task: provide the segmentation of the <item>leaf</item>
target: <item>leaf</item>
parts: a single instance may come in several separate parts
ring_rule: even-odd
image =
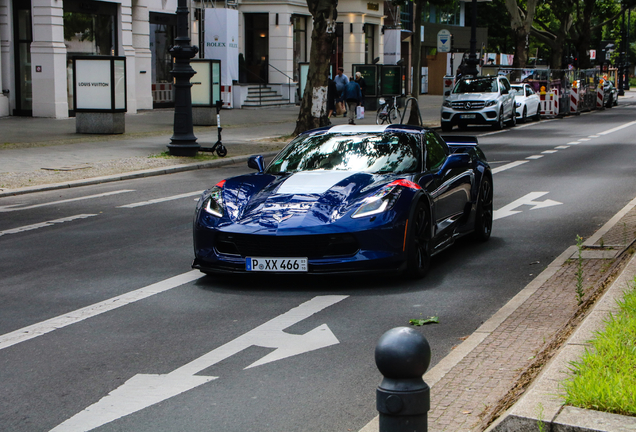
[[[409,324],[416,326],[422,326],[428,324],[435,324],[439,323],[439,319],[437,316],[433,316],[426,319],[413,319],[409,320]]]

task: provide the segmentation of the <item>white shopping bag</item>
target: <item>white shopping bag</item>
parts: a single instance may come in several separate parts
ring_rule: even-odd
[[[356,118],[359,119],[364,119],[364,116],[365,110],[363,106],[357,106],[356,109]]]

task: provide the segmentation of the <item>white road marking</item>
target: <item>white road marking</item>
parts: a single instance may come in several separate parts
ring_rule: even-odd
[[[491,132],[486,133],[478,135],[479,136],[486,136],[498,134],[507,132],[511,131],[508,129],[504,129],[506,130],[502,130]]]
[[[57,224],[71,221],[79,219],[83,219],[94,216],[97,216],[97,214],[79,214],[81,215],[76,215],[44,222],[39,223],[20,227],[8,230],[0,231],[0,236],[8,234],[14,234],[28,231],[51,226]]]
[[[558,150],[547,150],[540,153],[544,154],[552,154],[558,152]]]
[[[23,207],[19,207],[20,204],[0,206],[0,212],[7,212],[30,209],[47,206],[65,203],[83,200],[90,199],[99,198],[123,193],[134,192],[134,190],[120,190],[99,194],[93,195],[68,199],[45,203],[37,204]]]
[[[302,335],[286,333],[285,329],[345,299],[347,295],[332,295],[330,296],[318,296],[261,325],[254,329],[181,367],[167,374],[137,374],[100,400],[56,427],[50,432],[89,431],[192,389],[201,385],[219,378],[215,376],[202,376],[196,374],[252,346],[275,349],[245,369],[334,345],[340,342],[325,323]]]
[[[534,160],[539,159],[544,157],[544,155],[533,155],[528,157],[525,159]]]
[[[531,192],[523,197],[514,201],[511,203],[494,212],[493,216],[493,220],[495,220],[510,216],[521,212],[521,210],[514,210],[519,207],[525,205],[533,206],[530,210],[559,205],[563,203],[548,199],[541,202],[533,201],[550,192]]]
[[[597,138],[600,136],[598,135],[592,135],[588,136],[588,138]]]
[[[579,138],[578,141],[583,142],[590,141],[590,139],[588,138]]]
[[[512,162],[502,166],[492,169],[492,173],[494,174],[513,168],[524,164],[529,162],[526,160],[522,160],[524,161],[518,161]]]
[[[564,145],[560,145],[562,146],[557,146],[554,148],[558,150],[565,149],[566,149],[570,147],[571,146]]]
[[[193,270],[188,272],[119,296],[65,314],[0,336],[0,350],[37,337],[53,331],[101,314],[169,290],[198,279],[205,275],[196,270]]]
[[[567,143],[569,145],[576,145],[581,143],[578,141],[575,141]]]
[[[633,125],[636,124],[636,121],[632,121],[617,127],[598,133],[598,135],[606,135],[622,129]]]
[[[187,193],[161,198],[140,202],[119,206],[116,208],[133,208],[143,206],[175,200],[188,197],[194,196],[201,195],[203,191],[197,191],[193,192]]]

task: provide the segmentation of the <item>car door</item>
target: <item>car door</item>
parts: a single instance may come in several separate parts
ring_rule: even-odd
[[[524,86],[525,90],[525,95],[527,98],[528,114],[529,115],[535,115],[539,111],[540,99],[539,97],[529,85]]]
[[[470,202],[471,190],[475,175],[469,167],[450,167],[448,163],[450,151],[443,139],[432,130],[425,133],[425,174],[421,179],[420,184],[429,194],[433,202],[432,214],[434,218],[435,232],[441,242],[452,235],[454,225],[466,212]]]
[[[507,79],[503,77],[499,79],[499,84],[500,92],[504,101],[503,103],[504,109],[504,117],[507,118],[511,117],[512,113],[515,109],[515,99],[514,95],[511,91],[511,87]]]

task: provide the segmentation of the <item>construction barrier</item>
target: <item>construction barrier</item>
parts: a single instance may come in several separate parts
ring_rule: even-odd
[[[161,83],[159,84],[152,84],[152,88],[153,102],[156,103],[173,103],[173,87],[172,83]]]
[[[558,107],[558,90],[554,89],[549,93],[544,93],[540,94],[540,114],[543,116],[555,116],[559,114]]]
[[[597,87],[597,97],[596,108],[599,109],[604,110],[605,108],[604,94],[603,81],[601,80],[599,84],[599,87]]]
[[[570,91],[570,114],[579,114],[579,90],[577,86],[575,81]]]

